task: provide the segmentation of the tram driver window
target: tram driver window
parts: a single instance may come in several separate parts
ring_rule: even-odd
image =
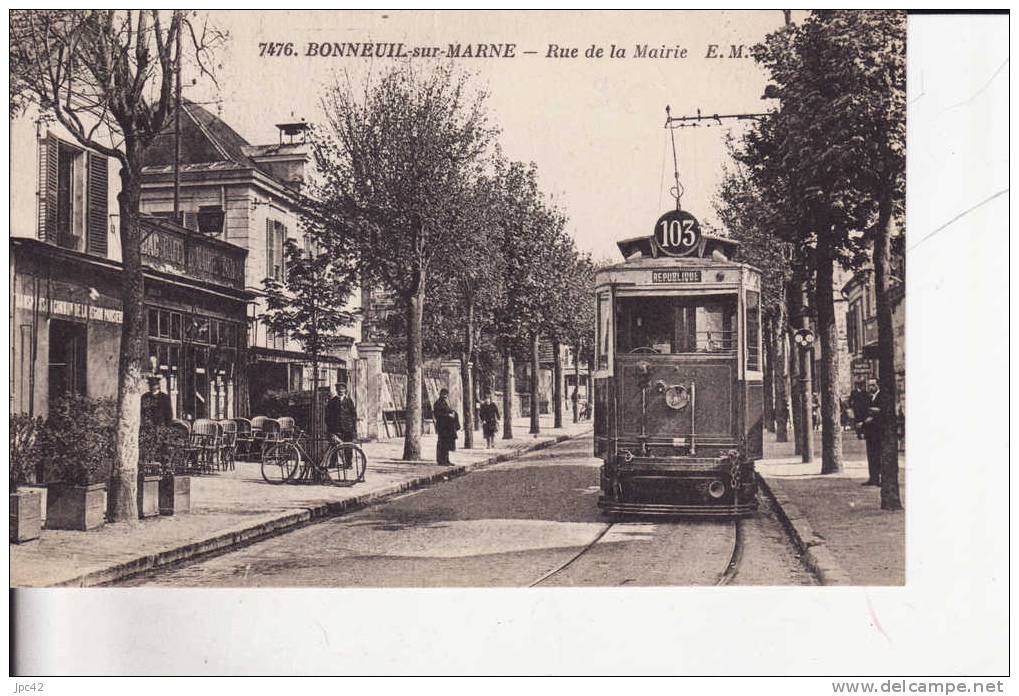
[[[673,354],[690,353],[729,353],[736,349],[735,315],[736,305],[735,296],[713,295],[694,297],[645,297],[623,298],[617,303],[617,350],[621,353]]]

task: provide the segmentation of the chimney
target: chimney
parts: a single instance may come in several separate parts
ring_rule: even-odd
[[[243,148],[244,153],[253,159],[260,168],[288,187],[300,191],[305,181],[305,168],[310,158],[308,145],[306,141],[309,125],[305,120],[276,124],[279,131],[279,144],[251,146]]]

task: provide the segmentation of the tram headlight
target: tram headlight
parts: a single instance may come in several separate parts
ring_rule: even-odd
[[[725,484],[719,480],[712,480],[708,487],[708,492],[711,497],[718,499],[724,496],[725,492]]]

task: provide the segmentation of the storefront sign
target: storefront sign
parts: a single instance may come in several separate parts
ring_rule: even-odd
[[[699,283],[702,279],[701,270],[663,270],[661,271],[652,271],[652,283]]]
[[[121,324],[123,320],[123,314],[121,310],[64,300],[49,300],[44,297],[39,297],[37,307],[32,296],[19,293],[16,297],[16,308],[30,310],[37,309],[40,314],[48,314],[86,320],[99,321],[117,324]]]

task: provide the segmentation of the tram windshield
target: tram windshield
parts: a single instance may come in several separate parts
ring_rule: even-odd
[[[616,354],[621,355],[630,353],[637,354],[727,353],[736,351],[736,294],[677,297],[634,297],[618,298],[616,305]]]

